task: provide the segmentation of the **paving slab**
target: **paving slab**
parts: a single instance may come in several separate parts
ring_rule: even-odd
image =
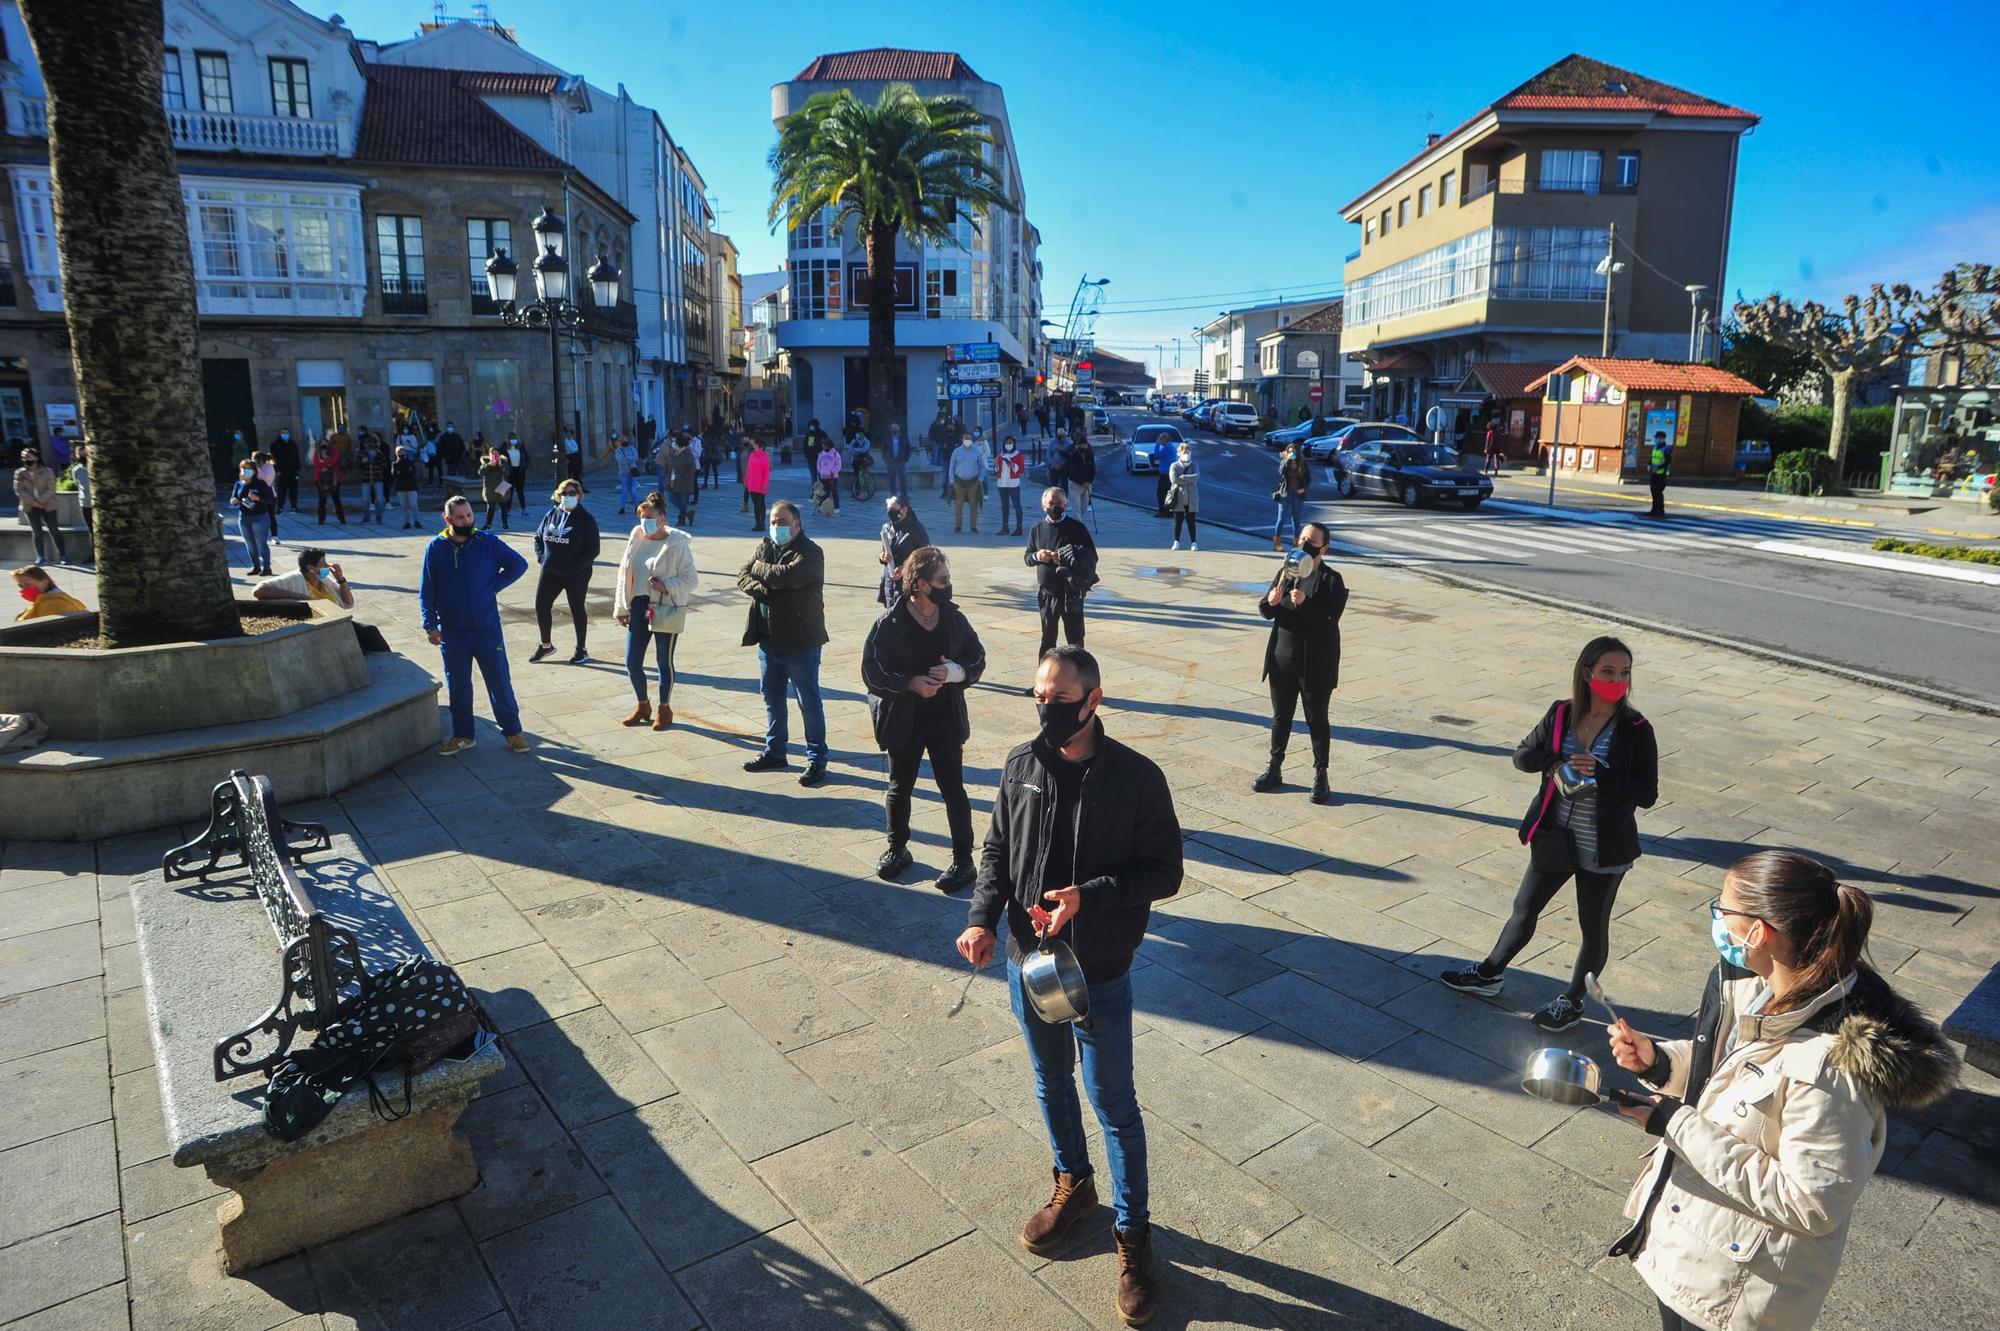
[[[753,1161],[846,1124],[852,1117],[767,1044],[748,1022],[725,1008],[652,1029],[638,1038],[643,1049],[702,1111],[744,1160]]]
[[[127,1287],[123,1282],[101,1288],[6,1325],[6,1331],[128,1331],[131,1326]]]
[[[992,1239],[974,1232],[956,1240],[870,1283],[870,1292],[911,1331],[958,1331],[977,1326],[1034,1328],[1038,1331],[1075,1331],[1085,1325],[1057,1296],[1014,1262]]]
[[[484,1239],[575,1206],[604,1192],[603,1185],[533,1086],[524,1086],[495,1095],[482,1096],[469,1104],[459,1120],[459,1131],[470,1143],[481,1170],[480,1185],[454,1202],[474,1238]]]
[[[1477,1331],[1477,1324],[1429,1293],[1375,1254],[1308,1214],[1250,1250],[1236,1250],[1210,1244],[1205,1265],[1233,1288],[1248,1294],[1274,1313],[1279,1325],[1299,1331]]]
[[[116,1214],[104,1214],[88,1220],[43,1232],[0,1249],[0,1323],[46,1310],[125,1278],[120,1222]]]
[[[7,1112],[0,1116],[0,1151],[110,1119],[112,1109],[106,1043],[101,1037],[0,1063],[0,1104]],[[134,1132],[141,1127],[135,1119]]]
[[[1245,1163],[1245,1170],[1287,1194],[1305,1211],[1392,1264],[1419,1247],[1466,1209],[1460,1200],[1318,1122]]]
[[[47,1137],[0,1152],[0,1196],[9,1199],[0,1210],[0,1249],[43,1233],[58,1230],[120,1209],[115,1143],[110,1122],[101,1122]]]
[[[523,1331],[564,1331],[576,1327],[616,1327],[624,1331],[692,1331],[701,1321],[613,1200],[600,1198],[485,1241],[481,1249],[504,1294],[516,1325]]]
[[[468,1326],[503,1310],[503,1303],[455,1209],[448,1203],[436,1205],[311,1249],[307,1256],[327,1324],[356,1331],[433,1331],[437,1328]]]
[[[1431,1109],[1433,1102],[1377,1073],[1329,1051],[1288,1030],[1272,1025],[1219,1049],[1210,1056],[1213,1061],[1323,1123],[1333,1123],[1344,1134],[1364,1144],[1372,1144]]]
[[[95,918],[0,941],[0,999],[104,974],[107,963]]]
[[[1399,1269],[1449,1304],[1465,1308],[1493,1331],[1653,1331],[1659,1326],[1657,1311],[1576,1268],[1478,1211],[1469,1211],[1397,1265]]]
[[[304,1255],[280,1259],[238,1277],[224,1275],[215,1205],[201,1202],[125,1227],[125,1237],[134,1331],[261,1331],[289,1324],[302,1314],[316,1314],[319,1299]]]
[[[865,1283],[971,1231],[972,1223],[928,1186],[865,1128],[853,1124],[756,1161],[757,1173],[853,1276]],[[881,1223],[889,1214],[897,1217],[894,1226]]]
[[[921,1060],[909,1046],[882,1027],[873,1025],[830,1038],[795,1052],[790,1060],[892,1150],[900,1151],[990,1113],[992,1108],[945,1069]]]
[[[565,1127],[573,1131],[584,1125],[675,1093],[675,1086],[605,1007],[599,1006],[516,1032],[508,1040],[508,1051],[517,1058]]]
[[[710,1331],[794,1331],[807,1326],[831,1331],[901,1331],[898,1322],[879,1302],[843,1272],[803,1225],[794,1222],[683,1271],[678,1278]]]
[[[95,975],[0,997],[0,1064],[34,1053],[42,1053],[107,1035],[106,1005],[100,982]]]

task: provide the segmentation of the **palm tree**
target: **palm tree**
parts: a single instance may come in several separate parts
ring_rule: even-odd
[[[174,150],[162,103],[163,0],[23,0],[23,15],[47,91],[48,133],[59,263],[82,424],[91,449],[101,634],[106,648],[240,636],[241,629],[218,525],[199,368],[192,257]]]
[[[868,325],[868,411],[872,430],[893,418],[896,304],[894,280],[896,241],[901,234],[930,247],[953,242],[952,223],[958,209],[969,210],[976,228],[980,209],[1015,208],[982,151],[994,142],[979,112],[965,99],[921,96],[908,84],[889,84],[872,107],[844,89],[816,94],[780,124],[778,141],[768,156],[774,182],[768,221],[801,224],[826,209],[832,209],[832,232],[853,224],[866,246]]]

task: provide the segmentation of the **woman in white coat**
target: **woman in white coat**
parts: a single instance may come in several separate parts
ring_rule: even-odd
[[[1885,1152],[1885,1109],[1917,1109],[1944,1097],[1957,1081],[1958,1060],[1937,1029],[1861,958],[1874,911],[1869,897],[1817,861],[1795,852],[1768,850],[1736,862],[1710,908],[1712,936],[1722,961],[1710,975],[1692,1039],[1656,1042],[1619,1021],[1609,1027],[1616,1062],[1662,1092],[1638,1097],[1620,1111],[1660,1138],[1627,1202],[1630,1228],[1610,1252],[1628,1256],[1659,1301],[1664,1331],[1808,1331],[1835,1278],[1856,1204]]]
[[[668,525],[664,497],[655,491],[638,504],[639,524],[632,530],[620,564],[614,600],[617,622],[629,632],[625,663],[638,701],[623,725],[635,727],[649,723],[658,732],[670,727],[674,716],[670,705],[675,645],[685,624],[686,608],[699,584],[688,532]],[[656,714],[649,701],[645,667],[648,638],[652,643],[659,675],[660,703]]]

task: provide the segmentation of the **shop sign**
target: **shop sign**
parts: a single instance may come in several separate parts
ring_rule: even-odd
[[[983,363],[954,363],[947,366],[948,376],[952,382],[966,383],[996,382],[1001,379],[1001,365],[991,362]]]
[[[998,362],[1001,358],[1001,350],[999,344],[992,342],[980,342],[978,343],[948,344],[945,349],[947,362],[954,364],[977,362]]]

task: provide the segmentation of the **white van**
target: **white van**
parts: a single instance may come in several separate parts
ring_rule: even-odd
[[[1254,435],[1261,427],[1261,419],[1255,407],[1247,402],[1232,402],[1218,403],[1212,410],[1209,420],[1210,427],[1217,433],[1225,435],[1242,434],[1247,436]]]

